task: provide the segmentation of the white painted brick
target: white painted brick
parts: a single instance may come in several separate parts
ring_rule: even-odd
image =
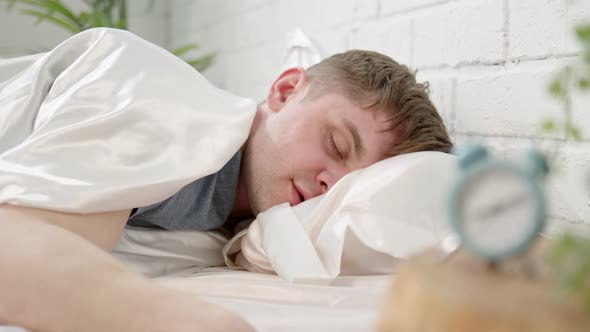
[[[215,7],[225,6],[222,2],[206,1],[198,1],[194,3],[184,3],[185,9],[173,5],[172,16],[177,15],[180,19],[173,18],[169,21],[173,22],[171,44],[181,44],[179,40],[186,40],[178,35],[196,35],[205,49],[226,50],[234,50],[261,43],[274,42],[280,41],[286,43],[287,34],[297,27],[302,27],[310,36],[314,36],[314,31],[324,26],[333,26],[345,21],[350,21],[357,14],[363,16],[370,16],[376,13],[376,0],[369,1],[349,0],[345,2],[336,1],[332,3],[311,1],[307,4],[289,1],[282,2],[278,1],[271,2],[258,0],[251,3],[252,10],[244,11],[225,21],[211,20],[211,16],[220,16],[219,11],[224,11]],[[330,40],[326,48],[330,50],[336,49],[340,51],[345,49],[348,44],[348,36],[340,36],[336,42]],[[324,29],[320,32],[322,36],[328,35],[335,36]],[[203,24],[203,13],[210,13],[204,20],[210,25]],[[326,20],[325,10],[333,14],[327,16],[331,20]]]
[[[215,25],[216,30],[212,37],[218,40],[221,48],[234,50],[266,42],[275,42],[279,41],[283,42],[285,34],[290,31],[289,27],[280,24],[279,16],[281,11],[280,2],[274,2],[266,6],[247,11],[234,17],[230,20],[224,21],[224,23]]]
[[[190,34],[203,29],[206,27],[209,28],[213,25],[223,25],[224,20],[228,20],[227,2],[223,1],[197,0],[175,0],[170,5],[170,17],[172,41],[174,41],[178,38],[182,38],[182,34]]]
[[[407,12],[412,10],[435,5],[439,4],[443,4],[449,2],[449,0],[381,0],[380,7],[381,5],[381,15],[388,15],[397,13],[402,12]]]
[[[213,25],[200,28],[198,27],[191,27],[189,32],[184,35],[192,36],[193,40],[197,40],[202,47],[208,50],[214,50],[219,52],[226,51],[231,51],[236,49],[238,36],[234,30],[236,25],[226,24],[220,25]]]
[[[362,19],[362,18],[377,17],[379,14],[379,0],[356,0],[354,3],[354,7],[355,17]]]
[[[509,5],[510,11],[510,45],[509,56],[514,57],[523,57],[556,55],[577,52],[580,48],[575,36],[575,25],[581,22],[588,22],[590,15],[590,3],[586,0],[511,0]]]
[[[569,142],[560,150],[557,156],[556,161],[553,165],[555,174],[558,179],[557,185],[561,195],[568,203],[569,209],[564,212],[566,218],[583,222],[590,226],[590,142],[583,142],[577,143]]]
[[[453,65],[462,62],[497,62],[503,59],[503,10],[502,1],[494,0],[479,0],[455,2],[419,11],[414,20],[415,43],[414,50],[414,65],[418,67],[444,64]]]
[[[509,24],[510,28],[509,39],[509,57],[519,57],[542,56],[560,54],[566,52],[566,36],[571,28],[567,26],[566,22],[567,4],[570,0],[509,0]]]
[[[221,22],[226,19],[234,13],[233,9],[234,7],[229,6],[230,2],[224,1],[196,0],[186,4],[184,10],[191,13],[192,20],[191,21],[193,27],[198,27],[205,26]],[[179,8],[178,10],[183,10],[183,8]]]
[[[587,90],[584,92],[577,89],[573,89],[572,98],[572,119],[575,126],[581,131],[582,137],[585,140],[590,141],[590,90]],[[588,150],[588,154],[590,154],[590,150]]]
[[[205,70],[202,73],[209,81],[217,87],[221,89],[227,90],[228,84],[228,78],[229,74],[227,68],[228,59],[228,55],[224,53],[219,53],[221,54],[217,54],[211,66],[210,66]]]
[[[488,135],[500,135],[531,136],[540,135],[539,126],[544,118],[558,118],[561,114],[560,104],[548,95],[546,87],[555,69],[563,65],[563,61],[524,63],[506,68],[477,68],[461,71],[458,78],[456,94],[456,116],[455,129],[460,132],[482,133]]]
[[[211,0],[201,0],[206,1],[212,2],[217,4],[217,6],[221,6],[225,7],[224,11],[229,15],[236,13],[242,12],[261,7],[273,2],[278,2],[281,0],[251,0],[229,1],[224,1],[223,3],[219,3],[219,1]]]
[[[180,35],[183,42],[186,42],[186,37],[190,36],[192,40],[198,40],[200,45],[208,49],[220,51],[235,49],[237,36],[233,29],[235,26],[231,24],[216,24],[203,26],[199,24],[199,18],[193,14],[184,13],[183,19],[186,15],[191,16],[187,19],[189,24],[184,27],[185,31]]]
[[[454,82],[456,73],[454,71],[444,70],[428,70],[424,71],[418,71],[417,76],[417,82],[423,82],[427,81],[429,84],[429,95],[433,103],[436,107],[439,113],[443,119],[448,131],[454,130],[454,124],[452,121],[453,97],[453,93],[455,82]]]
[[[285,42],[288,33],[299,27],[311,35],[317,31],[325,31],[327,27],[336,27],[351,21],[357,17],[373,15],[376,10],[375,1],[363,2],[356,0],[339,1],[341,0],[319,1],[304,0],[296,2],[292,1],[278,1],[243,12],[220,24],[215,24],[204,29],[205,38],[213,42],[205,44],[213,45],[217,49],[223,49],[234,50],[262,43]],[[195,23],[190,31],[194,31],[201,25]],[[193,11],[200,10],[193,7]]]
[[[201,27],[216,24],[223,24],[233,18],[250,10],[255,10],[268,4],[274,2],[278,2],[278,0],[251,0],[229,1],[201,0],[184,0],[175,6],[176,8],[176,12],[189,9],[193,18],[193,27]]]
[[[526,150],[534,149],[545,155],[551,171],[544,182],[544,187],[547,206],[546,214],[555,218],[580,222],[582,217],[579,212],[581,205],[572,193],[577,191],[581,188],[572,187],[570,171],[566,168],[569,156],[564,153],[567,144],[563,142],[553,141],[528,140],[523,139],[507,138],[504,147],[506,159],[510,161],[517,162],[526,158]]]
[[[427,11],[427,14],[422,14],[414,19],[414,44],[413,49],[414,51],[413,64],[417,66],[430,66],[448,63],[447,47],[449,42],[453,43],[454,40],[448,38],[447,26],[441,17],[450,17],[449,8],[450,7],[446,6],[437,11]]]
[[[245,85],[241,85],[234,87],[232,92],[237,95],[253,99],[257,103],[265,100],[268,90],[271,86],[268,84],[247,84]]]
[[[343,27],[327,29],[311,35],[312,41],[316,43],[318,47],[323,58],[325,58],[337,53],[345,52],[348,48],[351,31],[352,28],[349,26],[343,26]]]
[[[369,21],[358,26],[351,34],[350,49],[368,49],[383,53],[391,57],[401,63],[411,66],[412,56],[412,20],[404,18],[395,17],[382,20]]]
[[[234,87],[252,83],[259,84],[270,84],[280,73],[282,65],[284,61],[284,43],[276,43],[269,45],[247,49],[242,51],[234,52],[227,56],[227,62],[223,64],[227,69],[228,87]]]
[[[567,220],[560,219],[549,217],[547,221],[545,229],[542,233],[543,234],[551,239],[556,237],[564,233],[576,234],[586,236],[590,236],[590,227],[588,224],[579,222],[574,222]]]
[[[367,15],[367,7],[357,7],[357,0],[325,0],[321,1],[313,0],[301,0],[297,1],[287,0],[282,0],[278,14],[278,22],[277,26],[272,26],[273,29],[279,28],[284,25],[289,30],[298,26],[302,28],[306,31],[312,32],[350,22],[357,18],[357,11],[361,11],[360,15]]]
[[[466,135],[459,133],[454,133],[452,136],[453,142],[455,146],[455,149],[460,150],[470,145],[475,144],[481,144],[485,146],[488,150],[491,155],[495,158],[504,159],[506,158],[506,151],[505,146],[513,139],[501,137],[489,137],[473,135]]]

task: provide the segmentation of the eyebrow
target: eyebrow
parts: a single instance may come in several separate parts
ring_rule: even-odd
[[[346,118],[342,118],[342,120],[345,126],[351,134],[353,138],[354,147],[357,158],[361,158],[364,154],[365,153],[365,149],[357,128],[350,120]]]

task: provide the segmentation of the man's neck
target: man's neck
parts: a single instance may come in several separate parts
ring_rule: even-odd
[[[248,191],[243,174],[244,171],[243,164],[246,157],[249,138],[248,138],[241,148],[240,150],[241,156],[241,163],[240,170],[233,209],[230,214],[230,217],[236,219],[242,219],[254,217],[253,213],[251,209],[248,195]],[[250,130],[249,137],[253,135],[257,128],[265,111],[265,102],[261,102],[257,107],[257,111]]]
[[[254,216],[250,208],[247,189],[242,177],[241,176],[238,178],[238,182],[234,204],[231,212],[230,213],[230,217],[234,219],[244,219],[249,218]]]

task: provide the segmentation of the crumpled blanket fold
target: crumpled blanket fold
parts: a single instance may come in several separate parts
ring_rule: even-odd
[[[103,28],[84,31],[66,40],[48,53],[0,61],[0,202],[67,212],[86,213],[121,210],[153,204],[170,196],[194,180],[216,172],[238,151],[247,138],[256,110],[256,104],[251,100],[234,96],[215,87],[190,66],[167,51],[126,31]]]

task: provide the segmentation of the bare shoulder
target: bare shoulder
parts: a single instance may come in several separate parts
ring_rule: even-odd
[[[35,208],[0,204],[0,220],[9,220],[16,221],[25,219],[30,221],[51,223],[74,233],[84,238],[105,250],[110,251],[114,246],[118,240],[128,219],[131,210],[125,210],[86,214],[74,214]]]

